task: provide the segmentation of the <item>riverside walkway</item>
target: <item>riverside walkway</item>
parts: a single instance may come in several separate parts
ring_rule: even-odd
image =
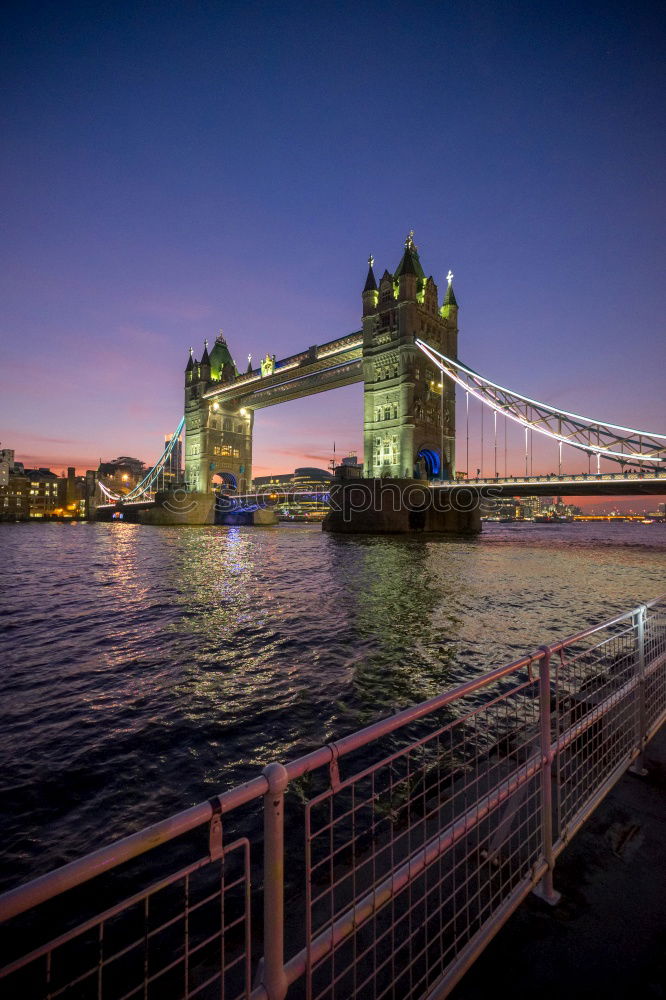
[[[496,996],[537,997],[541,1000],[589,1000],[592,996],[612,1000],[666,998],[666,727],[662,727],[648,747],[645,764],[648,774],[641,778],[625,774],[558,859],[555,879],[563,897],[556,908],[545,907],[537,898],[529,897],[503,927],[450,995],[452,1000],[486,1000],[490,980]]]
[[[563,940],[570,977],[554,995],[590,996],[579,984],[593,983],[596,996],[607,949],[627,977],[634,943],[650,944],[637,919],[625,927],[620,909],[629,888],[609,889],[609,849],[628,863],[640,845],[648,864],[631,885],[637,912],[660,914],[652,895],[661,871],[655,850],[655,830],[624,806],[615,814],[609,794],[642,796],[644,815],[651,816],[653,786],[664,779],[648,748],[666,717],[666,598],[660,598],[527,655],[293,761],[273,762],[251,780],[0,896],[3,948],[0,989],[9,1000],[223,998],[330,1000],[404,998],[476,997],[502,979],[512,995],[532,994],[538,973],[548,996],[547,960],[557,965],[543,929]],[[582,920],[569,945],[557,928]],[[485,989],[479,987],[482,966],[477,961],[488,944]],[[642,972],[648,987],[654,975],[647,962]]]

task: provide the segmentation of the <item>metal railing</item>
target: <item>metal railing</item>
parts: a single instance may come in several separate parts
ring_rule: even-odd
[[[255,779],[0,896],[5,951],[0,986],[4,998],[129,1000],[133,998],[327,998],[444,997],[531,889],[555,904],[553,872],[557,855],[628,767],[643,774],[645,745],[666,718],[666,596],[533,653],[286,764],[272,762]]]

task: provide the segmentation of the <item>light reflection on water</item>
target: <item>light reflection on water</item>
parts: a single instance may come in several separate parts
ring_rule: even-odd
[[[286,525],[271,529],[231,528],[149,528],[131,525],[44,525],[0,526],[5,570],[0,622],[4,635],[0,688],[4,717],[0,737],[1,798],[4,817],[3,884],[15,883],[242,780],[272,757],[294,755],[538,646],[666,591],[666,527],[657,525],[492,525],[479,539],[343,538],[323,534],[317,526]]]

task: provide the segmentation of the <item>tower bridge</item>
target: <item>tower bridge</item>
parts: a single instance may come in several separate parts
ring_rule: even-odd
[[[660,494],[666,491],[666,436],[604,422],[559,409],[504,387],[463,364],[458,357],[458,309],[451,270],[441,305],[435,280],[424,272],[412,233],[408,234],[396,271],[385,270],[377,281],[371,255],[362,296],[362,329],[281,359],[267,354],[257,368],[249,355],[246,372],[240,372],[221,332],[209,352],[207,341],[199,360],[191,348],[185,371],[185,414],[159,460],[136,487],[123,498],[100,483],[100,514],[116,506],[145,510],[156,503],[173,512],[157,495],[166,488],[164,470],[184,427],[185,480],[180,489],[189,499],[180,502],[180,514],[191,510],[196,497],[201,524],[212,521],[215,495],[224,494],[251,498],[254,411],[354,383],[363,382],[364,477],[368,480],[427,481],[439,494],[460,492],[462,485],[456,473],[456,387],[465,393],[465,486],[480,495],[491,486],[495,496],[548,495],[553,492],[577,496]],[[470,401],[491,415],[493,476],[487,479],[480,468],[473,480],[469,477]],[[550,439],[557,448],[557,475],[531,476],[533,434]],[[506,425],[519,426],[524,434],[524,476],[506,476]],[[563,467],[563,448],[588,456],[588,474],[570,476]],[[499,472],[501,446],[497,421],[504,424],[504,477]],[[601,473],[602,459],[618,471]],[[481,456],[485,442],[481,423]]]
[[[386,270],[377,283],[372,256],[368,262],[368,271],[362,295],[363,329],[280,360],[267,355],[259,367],[239,373],[223,336],[219,336],[209,354],[207,343],[200,361],[190,355],[186,370],[185,403],[186,434],[185,439],[186,479],[192,489],[206,493],[218,482],[245,492],[251,481],[253,411],[356,382],[364,383],[364,431],[365,469],[367,476],[413,477],[420,463],[429,477],[455,474],[455,425],[454,386],[447,379],[441,392],[436,366],[416,345],[417,338],[426,336],[428,343],[451,356],[457,356],[457,307],[450,274],[442,306],[438,305],[438,289],[432,277],[426,277],[411,233],[394,274]]]

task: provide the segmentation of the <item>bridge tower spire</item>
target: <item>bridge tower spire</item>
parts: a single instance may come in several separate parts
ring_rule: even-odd
[[[455,386],[447,379],[441,386],[442,376],[416,346],[415,339],[420,338],[435,346],[443,345],[457,357],[457,307],[450,279],[443,305],[439,309],[437,286],[432,277],[426,277],[411,230],[405,241],[402,256],[394,274],[385,269],[377,288],[371,267],[363,294],[364,447],[366,476],[449,478],[455,474]]]
[[[199,369],[200,377],[207,382],[210,376],[210,359],[208,351],[208,342],[207,338],[204,342],[204,350],[199,365]]]
[[[447,289],[440,312],[442,317],[447,320],[452,322],[457,325],[457,318],[458,306],[453,287],[453,272],[449,269],[447,276]]]
[[[362,295],[363,305],[363,316],[373,313],[376,308],[379,294],[373,268],[374,262],[374,258],[371,253],[368,259],[368,273]]]

